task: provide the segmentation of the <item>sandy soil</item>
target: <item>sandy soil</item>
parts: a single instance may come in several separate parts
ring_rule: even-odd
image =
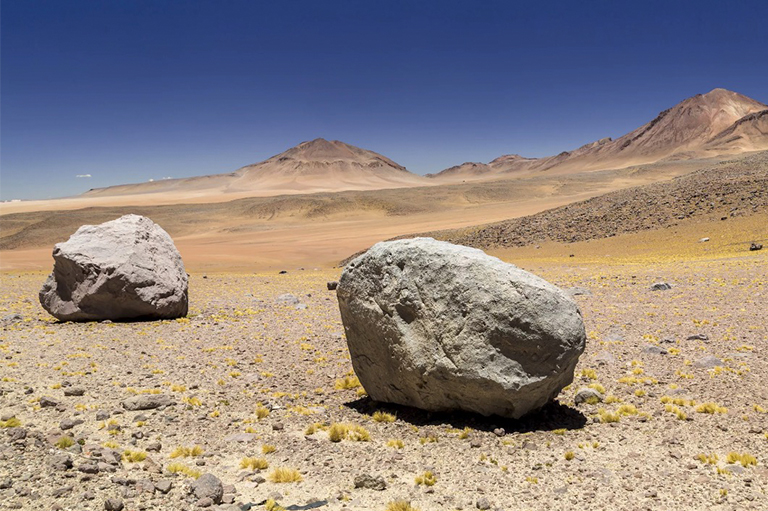
[[[0,508],[45,509],[103,509],[106,498],[122,499],[126,509],[195,509],[197,499],[186,490],[194,479],[168,469],[214,474],[226,484],[226,499],[262,510],[269,497],[285,507],[325,502],[319,509],[384,510],[388,503],[404,499],[420,510],[459,509],[766,509],[768,484],[768,330],[765,323],[768,276],[768,252],[733,251],[729,233],[713,222],[706,247],[672,228],[567,245],[548,243],[539,248],[507,249],[503,256],[565,288],[580,286],[590,293],[576,297],[584,316],[589,339],[574,381],[546,411],[519,422],[461,414],[442,415],[370,402],[353,377],[334,293],[326,290],[325,281],[338,279],[338,270],[249,273],[192,273],[190,286],[191,314],[187,320],[134,323],[57,323],[40,308],[35,296],[45,276],[43,272],[2,273],[0,414],[18,418],[19,426],[0,428]],[[129,412],[120,405],[125,398],[153,393],[169,396],[174,404],[163,409]],[[362,426],[371,437],[366,441],[331,442],[326,428],[334,422]],[[606,403],[574,405],[574,393],[588,384],[604,386]],[[281,467],[299,470],[302,482],[272,483],[271,473]],[[383,478],[384,490],[355,488],[355,477],[364,474]],[[263,470],[242,469],[240,463],[246,457],[263,458],[269,466]],[[51,466],[61,454],[70,457],[75,467],[68,470]],[[144,461],[118,460],[126,450],[148,455]],[[432,487],[414,482],[428,470],[436,477]],[[672,284],[671,291],[652,291],[649,286],[661,279]],[[199,455],[173,457],[177,449],[197,446]],[[294,295],[306,308],[278,301],[285,292]],[[59,448],[61,437],[72,437],[73,446]],[[83,396],[64,395],[79,386]],[[658,258],[648,247],[663,247]],[[83,421],[68,429],[67,420]],[[372,415],[380,410],[393,417]]]
[[[338,192],[242,199],[228,202],[207,202],[161,206],[143,202],[133,206],[95,207],[47,211],[59,201],[51,201],[39,211],[11,213],[7,203],[1,209],[0,270],[50,269],[52,245],[65,239],[81,225],[101,223],[130,212],[149,216],[172,235],[188,267],[193,270],[260,270],[302,266],[310,268],[335,266],[340,260],[379,241],[405,234],[473,226],[523,216],[624,188],[667,180],[713,163],[703,160],[661,164],[564,176],[532,176],[497,181],[387,190]],[[94,205],[88,200],[82,200],[78,206]]]

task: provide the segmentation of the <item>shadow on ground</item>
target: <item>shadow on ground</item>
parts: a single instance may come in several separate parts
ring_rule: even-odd
[[[406,406],[377,402],[368,397],[364,397],[344,404],[349,408],[366,415],[371,415],[378,410],[395,414],[397,418],[418,427],[446,425],[458,429],[468,427],[476,430],[492,432],[502,427],[506,433],[523,433],[537,431],[550,431],[558,429],[574,430],[583,428],[588,422],[587,417],[577,409],[554,402],[550,403],[541,409],[517,420],[497,416],[485,417],[481,415],[469,412],[430,412]]]

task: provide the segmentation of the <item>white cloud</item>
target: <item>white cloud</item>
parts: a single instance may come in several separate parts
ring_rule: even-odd
[[[80,174],[76,175],[76,178],[90,178],[93,176],[90,174]]]

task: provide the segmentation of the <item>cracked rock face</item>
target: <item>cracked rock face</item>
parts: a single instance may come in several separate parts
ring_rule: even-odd
[[[346,267],[339,282],[337,295],[354,370],[372,400],[400,404],[432,411],[464,410],[483,414],[518,418],[545,405],[573,380],[574,369],[585,344],[585,332],[581,314],[576,304],[559,288],[534,275],[475,249],[426,238],[377,243]]]
[[[115,220],[98,225],[83,225],[65,242],[54,245],[53,256],[55,261],[53,271],[44,284],[39,294],[40,301],[45,310],[58,319],[68,321],[147,319],[169,319],[185,316],[188,309],[188,278],[180,255],[168,233],[148,218],[136,215],[126,215]]]

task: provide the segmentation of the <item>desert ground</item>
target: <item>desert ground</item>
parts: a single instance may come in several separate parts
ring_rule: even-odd
[[[402,500],[421,510],[454,509],[764,509],[768,498],[768,424],[766,296],[768,252],[745,250],[744,241],[764,233],[765,224],[755,216],[728,221],[697,219],[690,224],[567,244],[549,241],[537,246],[497,249],[492,252],[564,288],[583,288],[577,296],[589,337],[573,383],[545,410],[520,422],[462,414],[434,414],[369,401],[352,372],[334,292],[326,290],[326,282],[338,279],[340,269],[287,269],[289,273],[191,273],[189,317],[173,321],[121,323],[59,323],[43,311],[35,298],[46,272],[3,272],[0,308],[3,318],[0,348],[3,352],[0,409],[4,419],[0,443],[0,507],[11,509],[103,509],[107,499],[119,499],[127,509],[194,509],[199,501],[187,491],[198,474],[210,473],[224,481],[226,502],[237,503],[240,509],[263,509],[277,504],[287,509],[339,509],[380,510]],[[126,398],[165,395],[170,403],[159,409],[131,412],[120,406]],[[577,390],[590,385],[605,391],[602,404],[573,403]],[[332,442],[330,431],[339,431],[338,423],[359,429],[350,438]],[[299,481],[276,482],[280,468]],[[673,289],[653,292],[651,284],[667,281]]]
[[[416,175],[380,154],[319,138],[232,173],[95,190],[72,199],[0,203],[0,509],[221,510],[339,509],[389,511],[480,509],[759,510],[768,508],[768,250],[749,250],[768,243],[768,154],[765,135],[766,105],[718,88],[660,113],[653,121],[614,141],[607,138],[560,155],[533,160],[507,154],[486,164],[464,163],[429,178]],[[588,339],[573,382],[547,407],[518,421],[463,413],[441,414],[371,401],[353,371],[335,293],[326,283],[338,280],[347,260],[380,240],[421,235],[474,246],[547,279],[572,295],[583,315]],[[52,266],[51,249],[84,224],[99,224],[130,212],[150,217],[173,237],[190,275],[190,315],[172,321],[61,323],[41,309],[37,295]],[[223,482],[221,505],[206,495],[204,483],[215,477]],[[576,394],[589,387],[602,397],[577,403]]]
[[[677,161],[559,176],[539,175],[411,188],[313,193],[244,198],[232,201],[157,205],[158,197],[145,194],[133,206],[100,206],[107,198],[84,197],[48,202],[41,206],[24,202],[0,204],[2,231],[0,238],[0,270],[43,270],[51,267],[51,251],[54,244],[65,240],[83,224],[98,224],[128,213],[140,214],[151,218],[172,235],[188,269],[203,271],[233,271],[278,270],[294,266],[330,268],[349,256],[385,239],[436,230],[469,227],[528,215],[614,191],[667,180],[718,164],[723,158]],[[112,197],[119,204],[123,197]]]

